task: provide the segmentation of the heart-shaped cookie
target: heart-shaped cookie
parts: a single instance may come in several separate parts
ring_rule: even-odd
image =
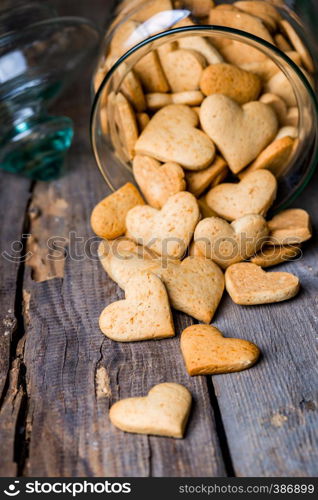
[[[128,249],[125,253],[119,249],[109,253],[107,242],[101,242],[99,249],[99,254],[103,267],[109,275],[122,289],[126,288],[127,283],[132,276],[138,272],[150,271],[157,275],[165,284],[172,307],[206,323],[210,322],[218,306],[224,291],[224,276],[219,267],[212,261],[203,257],[188,257],[182,262],[174,260],[173,261],[151,256],[146,250],[141,247]]]
[[[214,94],[206,98],[201,105],[200,118],[202,128],[218,147],[233,173],[238,173],[246,166],[257,157],[262,150],[274,139],[278,129],[278,121],[275,113],[272,108],[268,105],[258,101],[246,103],[242,107],[230,98],[220,94]]]
[[[213,64],[204,69],[201,76],[200,85],[201,90],[205,96],[209,96],[213,94],[224,94],[240,104],[244,104],[251,101],[255,101],[258,97],[261,90],[262,85],[260,77],[250,72],[248,72],[233,65],[224,63],[217,64]]]
[[[126,219],[127,235],[134,240],[161,255],[179,258],[184,254],[191,240],[195,228],[200,218],[200,214],[197,201],[193,195],[187,192],[180,192],[170,197],[163,207],[160,211],[148,206],[139,207],[128,212]]]
[[[217,328],[209,325],[192,325],[183,331],[181,337],[181,349],[188,373],[192,376],[195,375],[205,375],[227,373],[241,371],[250,367],[255,364],[259,357],[260,351],[256,345],[246,340],[231,338],[225,338]]]
[[[293,106],[297,106],[297,100],[292,86],[290,81],[282,71],[279,71],[271,77],[268,81],[265,86],[265,90],[267,93],[271,93],[279,96],[286,102],[289,107]]]
[[[118,93],[115,98],[115,104],[114,115],[115,121],[117,126],[120,139],[125,152],[129,160],[132,160],[134,156],[134,149],[138,136],[138,128],[134,111],[132,106],[123,94]]]
[[[236,1],[234,4],[237,8],[246,12],[251,15],[261,19],[270,32],[277,32],[277,23],[280,21],[281,17],[279,13],[274,6],[266,2],[260,2],[256,0],[250,0],[246,1]]]
[[[102,238],[110,239],[114,239],[120,236],[124,233],[126,228],[125,223],[126,215],[130,209],[138,205],[144,205],[144,201],[134,184],[128,183],[121,188],[105,198],[96,205],[92,212],[91,219],[91,225],[94,232]]]
[[[275,199],[277,190],[277,181],[271,172],[267,170],[261,169],[252,172],[247,175],[238,183],[226,183],[220,184],[209,191],[205,198],[206,202],[211,209],[220,216],[228,220],[232,221],[245,215],[250,214],[258,214],[265,215]],[[136,208],[132,210],[137,210],[137,206]]]
[[[142,132],[135,145],[135,152],[138,154],[147,155],[163,162],[175,162],[188,169],[193,170],[199,170],[206,167],[212,162],[215,155],[215,146],[209,137],[203,132],[197,129],[198,121],[198,116],[196,112],[184,105],[172,104],[163,108],[156,113]]]
[[[223,58],[213,45],[212,45],[208,39],[202,37],[194,36],[184,36],[178,39],[178,44],[180,48],[188,49],[192,49],[200,53],[205,59],[208,64],[213,64],[223,62]],[[188,18],[182,21],[190,20]],[[193,22],[192,25],[196,25]]]
[[[232,264],[249,258],[259,249],[266,240],[269,232],[267,224],[264,218],[260,215],[252,215],[254,214],[241,217],[230,224],[221,218],[215,217],[207,218],[200,221],[196,228],[194,235],[194,240],[201,254],[215,262],[223,268],[226,268]]]
[[[123,342],[134,341],[138,341],[150,339],[160,339],[174,336],[174,327],[167,294],[165,287],[159,278],[154,273],[147,272],[135,274],[126,282],[125,293],[126,299],[115,302],[107,306],[101,314],[99,322],[100,328],[105,335],[113,340]]]
[[[190,392],[182,385],[175,383],[163,383],[155,386],[151,389],[146,397],[138,397],[123,399],[115,403],[110,409],[109,416],[112,424],[123,431],[141,434],[147,434],[179,438],[183,437],[190,411],[192,398]]]
[[[239,263],[231,266],[227,269],[225,275],[226,289],[234,302],[241,305],[255,305],[278,302],[290,299],[298,293],[300,286],[299,279],[291,273],[281,272],[266,272],[260,267],[252,263]]]
[[[156,273],[160,278],[160,272],[158,272],[162,265],[162,259],[153,252],[145,247],[138,245],[130,239],[122,239],[121,240],[107,241],[108,240],[101,241],[98,250],[98,255],[103,267],[113,281],[115,281],[124,291],[127,283],[134,274],[145,271]]]
[[[187,171],[185,175],[187,187],[187,190],[196,196],[200,196],[209,186],[216,185],[222,182],[228,174],[229,170],[225,161],[221,156],[217,155],[214,160],[211,166],[199,171]]]
[[[253,263],[261,267],[265,268],[273,266],[293,259],[297,257],[301,254],[301,250],[300,245],[282,245],[280,246],[265,246],[254,256],[249,260]]]
[[[232,5],[223,7],[221,10],[218,5],[216,8],[211,9],[209,16],[209,24],[224,26],[244,31],[262,38],[271,43],[274,43],[273,39],[264,24],[259,18],[239,10]],[[229,62],[238,65],[255,61],[262,61],[266,60],[265,54],[259,50],[239,41],[228,39],[226,40],[217,38],[212,40],[219,49],[224,58]]]
[[[180,263],[175,263],[171,262],[161,271],[161,278],[165,285],[172,305],[176,309],[182,311],[200,321],[207,323],[211,321],[222,297],[224,289],[224,277],[222,272],[218,266],[212,261],[203,257],[188,257]]]
[[[144,89],[148,92],[169,92],[169,85],[167,81],[166,77],[163,71],[158,54],[156,50],[153,50],[147,54],[140,59],[134,66],[134,71],[139,78],[141,82]]]
[[[309,240],[312,235],[312,230],[310,216],[304,209],[287,209],[274,216],[268,223],[270,232],[269,245],[284,245],[297,244]]]
[[[198,89],[202,71],[206,64],[205,59],[199,52],[191,49],[176,49],[178,50],[171,51],[161,56],[161,62],[172,92],[180,92]]]
[[[274,94],[269,93],[265,93],[259,98],[260,102],[262,102],[271,106],[275,112],[279,120],[280,124],[284,123],[285,120],[288,112],[287,109],[287,105],[283,99],[278,96]]]
[[[136,155],[133,161],[133,172],[135,179],[141,190],[146,200],[152,207],[160,209],[168,199],[172,195],[185,190],[186,186],[183,169],[178,164],[170,162],[162,165],[156,160],[150,157],[140,155]]]
[[[290,137],[283,137],[273,142],[264,150],[260,154],[257,158],[252,164],[239,174],[240,180],[251,172],[260,169],[268,169],[278,178],[283,174],[289,162],[294,148],[295,140]]]

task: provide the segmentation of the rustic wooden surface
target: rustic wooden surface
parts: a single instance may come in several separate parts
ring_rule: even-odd
[[[88,126],[90,106],[89,87],[90,71],[87,67],[82,81],[72,88],[59,105],[59,111],[73,118],[76,132],[75,141],[68,158],[69,174],[51,184],[35,183],[0,172],[0,204],[2,212],[0,231],[1,254],[0,313],[0,476],[227,476],[313,476],[318,474],[318,453],[317,342],[318,262],[317,237],[304,247],[304,257],[298,261],[281,266],[301,277],[302,291],[296,299],[282,304],[250,308],[236,306],[225,296],[213,323],[227,334],[255,341],[262,348],[263,358],[253,369],[237,374],[190,378],[186,374],[179,350],[179,334],[192,320],[179,312],[175,314],[177,337],[169,340],[127,344],[115,343],[105,338],[98,329],[98,315],[105,305],[124,296],[119,288],[106,276],[96,258],[97,241],[89,228],[89,215],[96,202],[107,194],[107,188],[101,179],[90,150]],[[119,398],[145,394],[151,386],[164,381],[177,381],[188,387],[193,394],[194,404],[185,439],[181,440],[133,435],[116,430],[108,420],[108,407]],[[54,4],[63,13],[85,15],[104,25],[111,3],[100,0],[66,2],[55,0]],[[308,209],[312,215],[314,226],[318,228],[317,175],[296,205]],[[47,239],[53,236],[59,237],[57,248],[47,256]],[[16,257],[32,250],[33,257],[24,262]],[[33,235],[27,245],[23,233]],[[4,251],[17,258],[9,262]]]

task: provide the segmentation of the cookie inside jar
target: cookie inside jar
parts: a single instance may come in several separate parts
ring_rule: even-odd
[[[153,177],[152,197],[159,174],[178,176],[175,190],[187,189],[199,198],[203,198],[212,186],[224,182],[238,182],[251,172],[261,169],[269,170],[278,180],[278,191],[274,210],[284,207],[298,194],[310,178],[316,163],[317,137],[317,111],[315,93],[315,64],[309,49],[303,41],[287,8],[276,3],[261,0],[229,2],[225,3],[199,0],[167,1],[157,2],[122,2],[110,29],[94,79],[94,87],[97,92],[93,111],[92,130],[92,142],[99,167],[110,186],[115,190],[129,180],[137,184],[146,199],[149,194],[143,187],[146,178]]]

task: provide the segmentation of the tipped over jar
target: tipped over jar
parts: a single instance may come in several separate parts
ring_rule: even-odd
[[[105,36],[93,81],[95,97],[92,114],[91,131],[93,148],[98,165],[106,181],[114,191],[128,181],[137,184],[147,202],[156,207],[156,178],[159,168],[164,167],[166,178],[166,198],[185,189],[195,195],[203,207],[210,189],[223,182],[239,182],[251,173],[260,169],[268,170],[276,177],[278,186],[276,200],[273,206],[274,211],[287,207],[298,195],[309,181],[317,163],[317,103],[315,95],[315,43],[311,28],[315,12],[314,2],[294,2],[255,0],[247,1],[215,2],[211,0],[161,0],[147,1],[121,1],[117,8],[113,21]]]

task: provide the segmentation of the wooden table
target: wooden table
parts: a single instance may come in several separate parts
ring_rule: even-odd
[[[194,321],[182,313],[174,313],[177,336],[170,340],[125,344],[115,343],[103,336],[98,327],[98,315],[106,305],[124,296],[123,292],[106,275],[96,258],[97,238],[93,237],[89,222],[91,208],[109,192],[95,164],[89,143],[90,71],[87,67],[82,78],[64,98],[58,111],[72,117],[75,123],[75,140],[68,158],[69,173],[64,177],[48,184],[28,180],[1,172],[0,197],[2,219],[0,231],[1,254],[0,312],[0,476],[195,476],[315,476],[318,472],[318,441],[317,356],[318,254],[316,237],[304,247],[304,257],[280,267],[299,275],[303,287],[297,298],[285,303],[259,307],[241,307],[234,304],[228,296],[224,297],[213,322],[228,336],[248,339],[258,344],[263,354],[261,361],[253,369],[235,374],[190,378],[186,373],[179,349],[179,336],[182,329]],[[181,382],[193,392],[194,404],[185,438],[181,440],[126,434],[114,428],[108,419],[108,409],[115,400],[130,396],[145,395],[153,385],[165,381]],[[103,25],[111,5],[104,0],[72,1],[55,0],[55,4],[64,12],[86,15]],[[318,226],[317,175],[295,205],[310,210],[314,226]],[[56,261],[48,259],[47,241],[51,236],[60,237],[58,244],[62,250],[56,249],[53,255],[61,257]],[[28,245],[23,234],[32,234]]]

